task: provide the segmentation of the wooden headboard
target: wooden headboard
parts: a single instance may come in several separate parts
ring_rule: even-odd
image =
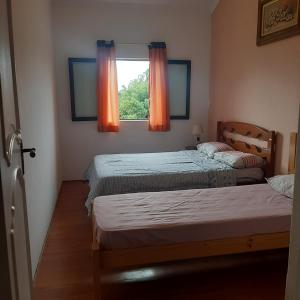
[[[247,153],[251,153],[261,157],[265,159],[266,163],[264,167],[265,176],[270,177],[274,176],[275,158],[275,154],[276,136],[275,131],[266,130],[266,129],[250,124],[238,122],[218,122],[217,137],[217,141],[224,142],[229,145],[237,151],[241,151]]]
[[[297,145],[297,133],[294,132],[290,134],[290,140],[289,155],[289,159],[288,170],[289,174],[295,174],[296,164]]]

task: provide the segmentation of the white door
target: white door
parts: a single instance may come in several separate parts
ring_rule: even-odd
[[[23,174],[23,158],[22,143],[19,118],[17,93],[14,63],[11,12],[11,5],[10,0],[0,0],[0,123],[1,127],[0,138],[0,174],[1,178],[0,205],[0,260],[1,290],[0,299],[11,300],[31,300],[32,278],[29,245],[25,190]]]

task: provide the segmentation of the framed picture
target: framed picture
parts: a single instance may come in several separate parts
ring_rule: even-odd
[[[295,35],[300,34],[300,0],[259,0],[258,9],[258,18],[257,41],[258,46],[276,41],[290,37]]]

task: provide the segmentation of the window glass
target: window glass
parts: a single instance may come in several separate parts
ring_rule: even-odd
[[[149,69],[149,61],[118,60],[117,61],[118,83],[119,98],[119,102],[120,120],[142,120],[147,119],[148,115],[149,99],[148,87]]]

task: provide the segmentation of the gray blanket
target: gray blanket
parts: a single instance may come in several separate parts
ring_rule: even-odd
[[[236,171],[227,165],[209,158],[197,151],[181,151],[177,152],[150,153],[136,154],[123,154],[99,155],[94,158],[86,173],[86,178],[89,182],[90,190],[86,203],[86,207],[90,210],[92,201],[96,196],[142,192],[153,192],[162,191],[220,187],[236,185]]]

